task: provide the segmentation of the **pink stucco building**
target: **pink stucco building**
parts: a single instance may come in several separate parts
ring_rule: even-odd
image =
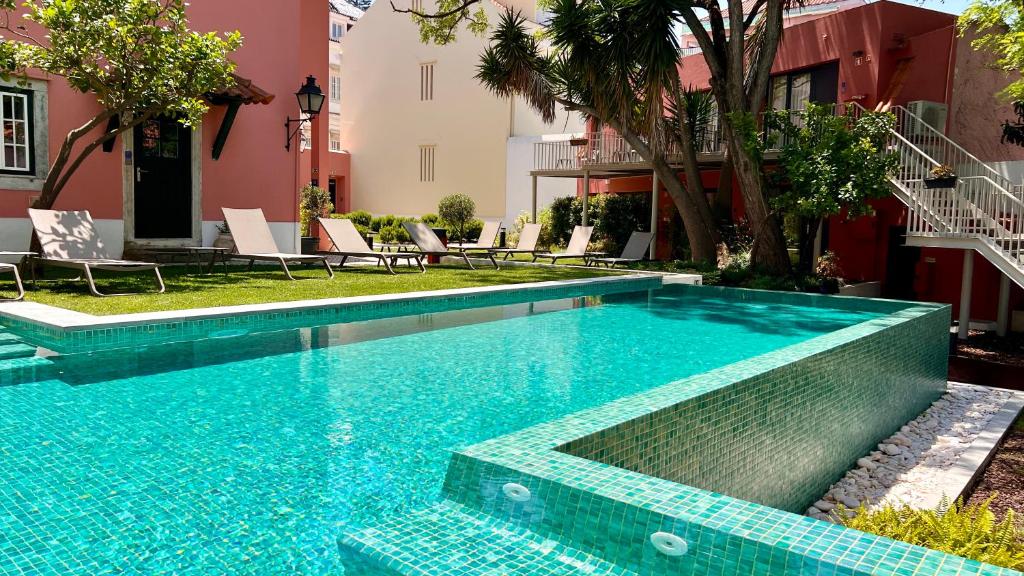
[[[327,121],[326,114],[313,122],[313,146],[285,148],[285,120],[299,115],[294,94],[308,74],[315,76],[327,92],[328,70],[328,2],[293,0],[218,0],[193,3],[189,8],[191,28],[200,31],[240,30],[245,44],[234,56],[241,84],[210,97],[211,106],[201,125],[190,131],[170,121],[155,121],[119,136],[111,148],[94,152],[74,175],[56,202],[57,209],[90,209],[107,244],[117,249],[210,244],[216,236],[222,207],[262,207],[282,250],[298,250],[298,190],[329,164],[328,131],[318,125]],[[26,91],[0,81],[0,95],[11,95],[28,116],[28,148],[0,172],[0,250],[27,249],[31,232],[26,212],[39,190],[50,159],[54,157],[64,136],[96,113],[95,98],[72,91],[62,78],[49,78],[35,74]],[[214,146],[227,123],[235,115],[222,146]]]

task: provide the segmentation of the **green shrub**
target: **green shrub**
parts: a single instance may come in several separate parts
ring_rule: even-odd
[[[396,219],[395,215],[382,215],[384,216],[373,217],[369,226],[371,230],[378,231],[391,226],[395,223]]]
[[[357,219],[352,217],[353,214],[360,215],[359,213],[355,212],[351,213],[331,214],[328,216],[333,219],[344,219],[351,220],[357,230],[364,238],[369,237],[370,228],[367,226],[360,223],[361,219]]]
[[[574,226],[581,222],[581,213],[574,214],[574,204],[578,204],[573,197],[562,197],[556,199],[545,209],[548,213],[549,245],[566,245],[571,235]]]
[[[467,240],[474,239],[478,239],[483,227],[483,221],[479,219],[473,218],[465,223],[462,237]],[[444,222],[443,224],[446,230],[449,240],[455,241],[458,237],[459,231],[454,225]]]
[[[386,244],[395,242],[397,238],[397,233],[394,226],[386,226],[379,229],[376,239],[382,244]]]
[[[468,236],[468,226],[475,214],[475,203],[469,196],[462,194],[451,194],[440,199],[438,207],[438,214],[443,221],[448,224],[449,237],[464,241]]]
[[[1017,525],[1013,511],[1008,511],[1002,521],[997,521],[989,507],[994,495],[981,504],[965,506],[959,501],[951,507],[946,499],[934,510],[915,510],[906,506],[898,507],[887,505],[882,509],[869,512],[863,507],[852,517],[843,519],[843,524],[848,527],[986,563],[1018,570],[1024,569],[1024,534]]]
[[[421,216],[420,221],[430,227],[437,227],[440,221],[440,217],[436,214],[432,213],[428,213]]]
[[[594,227],[592,241],[597,248],[616,255],[621,252],[633,231],[649,230],[650,214],[650,199],[647,194],[639,193],[594,194],[589,198],[588,213],[588,223]],[[549,207],[550,217],[551,242],[558,245],[564,245],[568,243],[574,227],[582,223],[582,199],[575,197],[562,197],[553,201]]]
[[[358,210],[356,211],[334,215],[331,216],[334,217],[352,220],[354,224],[365,229],[370,229],[373,218],[371,214],[364,210]]]

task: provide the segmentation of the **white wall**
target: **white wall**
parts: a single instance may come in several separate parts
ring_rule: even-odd
[[[994,170],[1008,179],[1013,185],[1020,185],[1024,184],[1024,161],[1020,160],[1015,161],[993,162],[988,163]]]
[[[474,198],[479,218],[503,218],[511,211],[506,207],[507,140],[510,136],[582,130],[579,115],[573,114],[567,129],[564,110],[554,124],[546,127],[522,100],[495,97],[475,79],[476,67],[488,41],[461,28],[456,41],[444,46],[421,43],[417,27],[406,14],[395,13],[386,1],[373,5],[340,43],[344,54],[341,64],[341,145],[351,153],[352,208],[381,213],[416,215],[436,211],[438,200],[447,194],[462,193]],[[435,182],[419,181],[419,146],[435,144]],[[420,63],[434,62],[434,100],[420,101]],[[492,1],[481,4],[492,24],[499,21],[501,12]],[[411,0],[395,0],[396,7],[408,7]]]
[[[533,147],[535,143],[547,140],[566,140],[569,135],[547,135],[545,136],[521,136],[508,138],[507,145],[506,200],[506,213],[504,222],[507,227],[511,227],[517,215],[524,211],[532,211],[532,180],[530,173],[533,168]],[[537,205],[538,211],[552,202],[556,198],[575,195],[577,190],[577,180],[573,178],[538,178],[538,195]]]

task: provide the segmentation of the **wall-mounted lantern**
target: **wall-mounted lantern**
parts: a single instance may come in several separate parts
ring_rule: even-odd
[[[290,150],[291,141],[301,128],[302,124],[310,121],[320,114],[325,98],[321,89],[316,83],[316,78],[311,75],[308,76],[304,85],[295,93],[301,114],[299,119],[293,119],[289,116],[286,122],[286,150]],[[296,128],[292,131],[291,124],[297,124]]]

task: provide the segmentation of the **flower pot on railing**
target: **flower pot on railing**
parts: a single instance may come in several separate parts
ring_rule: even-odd
[[[928,177],[923,180],[925,188],[934,189],[955,188],[958,180],[958,176],[945,176],[943,177]]]
[[[589,138],[571,138],[569,141],[570,146],[586,146],[589,142]]]

